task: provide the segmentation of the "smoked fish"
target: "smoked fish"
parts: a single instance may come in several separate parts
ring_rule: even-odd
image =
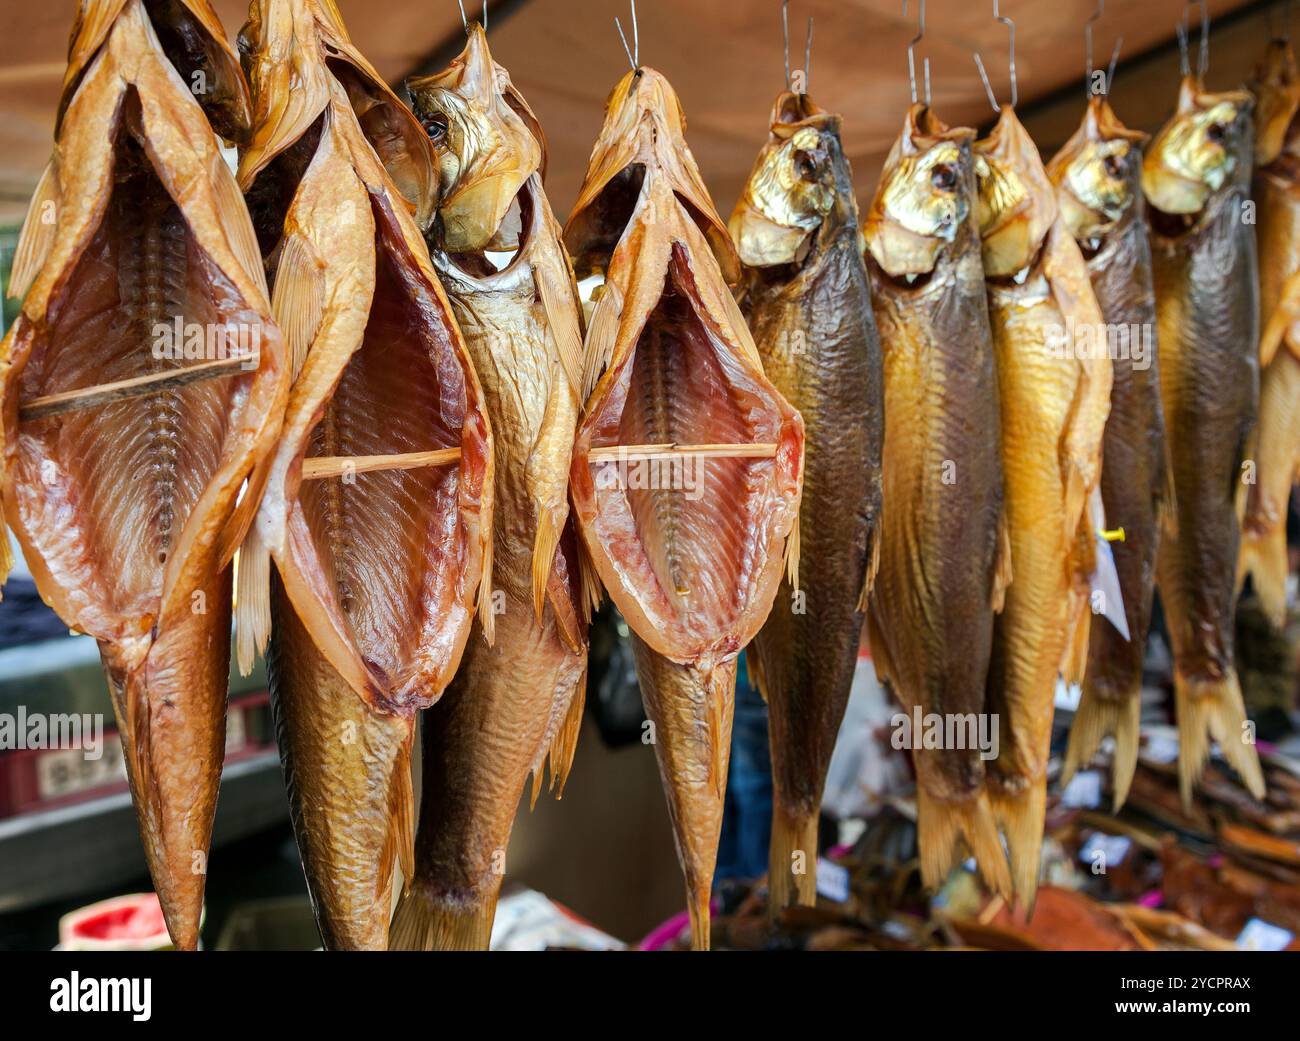
[[[546,145],[535,119],[504,68],[493,61],[482,26],[470,24],[466,47],[446,71],[407,82],[416,114],[434,142],[442,169],[442,202],[429,238],[431,255],[482,383],[484,402],[494,431],[495,479],[491,588],[493,610],[476,623],[455,678],[440,701],[423,714],[422,794],[414,876],[408,880],[393,920],[390,946],[405,949],[487,949],[512,826],[528,774],[535,804],[548,754],[552,787],[563,791],[583,716],[588,618],[568,500],[569,471],[581,392],[582,311],[566,251],[542,184]],[[484,255],[486,251],[514,251],[505,267],[497,271]]]
[[[864,226],[875,319],[883,348],[884,428],[880,561],[867,616],[874,669],[910,714],[964,721],[973,734],[986,710],[986,681],[996,612],[1001,609],[1009,577],[1010,551],[1004,517],[997,378],[978,233],[971,130],[945,127],[928,106],[914,103],[889,154]],[[923,880],[936,890],[969,848],[989,885],[1009,897],[1010,876],[985,784],[988,755],[972,740],[954,748],[930,748],[914,734],[910,744],[917,775],[919,845]]]
[[[739,280],[739,261],[686,144],[681,104],[663,75],[642,66],[624,76],[608,98],[606,118],[564,235],[579,277],[603,270],[605,279],[585,338],[583,387],[590,390],[572,454],[571,495],[580,533],[602,584],[632,629],[636,665],[685,877],[694,948],[707,950],[710,934],[709,901],[726,784],[737,655],[757,632],[771,608],[784,562],[797,585],[797,529],[804,436],[801,418],[764,375],[760,356],[728,284]]]
[[[1062,218],[1083,254],[1105,327],[1105,343],[1113,368],[1110,413],[1105,425],[1100,489],[1107,528],[1124,530],[1122,539],[1111,543],[1128,631],[1127,639],[1113,624],[1098,619],[1091,625],[1081,698],[1072,723],[1063,776],[1064,782],[1091,759],[1105,736],[1113,736],[1114,807],[1124,803],[1137,764],[1142,667],[1151,617],[1160,526],[1169,478],[1155,343],[1155,302],[1150,251],[1141,186],[1142,148],[1148,136],[1123,126],[1104,95],[1092,95],[1080,127],[1047,166]]]
[[[250,100],[236,60],[208,3],[85,2],[78,8],[52,158],[38,188],[17,248],[12,291],[27,295],[0,353],[3,430],[2,503],[42,596],[69,626],[99,641],[148,865],[175,947],[197,947],[207,859],[224,752],[236,501],[246,480],[255,486],[275,445],[289,376],[248,213],[213,128],[236,138],[247,132]],[[192,75],[201,75],[211,91],[191,93]]]
[[[1027,909],[1036,892],[1046,807],[1046,774],[1057,676],[1063,671],[1067,682],[1082,680],[1089,633],[1089,580],[1095,564],[1095,529],[1087,506],[1100,477],[1103,429],[1109,409],[1112,369],[1102,332],[1102,319],[1083,258],[1059,210],[1054,190],[1032,140],[1010,106],[1003,106],[992,132],[974,144],[978,185],[978,218],[998,378],[1004,487],[1012,579],[994,629],[986,708],[999,720],[998,753],[985,776],[991,803],[1007,844],[1016,896]]]
[[[805,425],[804,483],[800,510],[801,590],[785,579],[747,660],[768,705],[774,800],[769,873],[769,911],[775,917],[790,904],[814,905],[816,897],[817,828],[825,778],[851,688],[877,549],[884,416],[880,344],[871,309],[870,286],[860,247],[858,212],[849,164],[841,146],[841,117],[823,111],[805,94],[786,91],[774,103],[769,134],[728,224],[744,267],[741,302],[768,378],[800,413]]]
[[[1254,589],[1273,624],[1281,629],[1286,617],[1286,583],[1289,572],[1286,527],[1289,500],[1300,463],[1300,305],[1300,142],[1294,118],[1300,105],[1300,78],[1289,42],[1272,40],[1251,87],[1256,99],[1255,171],[1252,197],[1255,203],[1259,256],[1261,358],[1259,419],[1250,456],[1256,463],[1256,481],[1247,486],[1237,584],[1250,575]]]
[[[1245,454],[1258,407],[1259,292],[1254,225],[1246,217],[1253,154],[1252,99],[1247,91],[1207,92],[1197,78],[1188,75],[1181,83],[1176,111],[1154,139],[1145,156],[1143,171],[1156,291],[1160,377],[1176,504],[1162,533],[1158,559],[1158,586],[1173,646],[1175,695],[1180,737],[1179,766],[1181,795],[1187,805],[1214,739],[1251,792],[1261,798],[1265,788],[1234,665],[1235,580],[1241,531],[1235,502],[1252,473]]]
[[[436,161],[423,128],[352,46],[333,3],[312,0],[257,0],[240,37],[257,113],[252,143],[241,155],[240,176],[254,210],[273,287],[273,306],[286,338],[295,373],[282,434],[255,520],[241,551],[238,611],[241,649],[248,656],[270,636],[268,667],[272,705],[297,842],[322,938],[327,949],[387,949],[394,863],[410,879],[413,869],[414,810],[410,758],[418,711],[437,700],[459,664],[476,606],[488,611],[479,580],[490,560],[492,469],[490,424],[473,367],[427,251],[418,221],[432,219],[439,189]]]

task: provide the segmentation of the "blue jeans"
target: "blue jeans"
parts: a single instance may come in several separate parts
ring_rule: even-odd
[[[769,750],[767,705],[748,678],[745,657],[742,653],[738,670],[731,748],[731,758],[714,882],[729,879],[753,879],[766,873],[773,804],[771,767]]]

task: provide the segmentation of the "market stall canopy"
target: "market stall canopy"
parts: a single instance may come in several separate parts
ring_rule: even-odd
[[[784,83],[780,0],[643,0],[638,9],[640,59],[670,77],[689,119],[688,139],[721,210],[729,211],[764,137],[771,100]],[[543,123],[550,143],[549,193],[560,215],[572,203],[601,121],[606,95],[628,65],[612,19],[618,14],[631,37],[627,5],[619,0],[500,0],[488,7],[493,56],[507,67]],[[810,89],[821,106],[844,113],[844,137],[861,196],[869,192],[910,97],[905,47],[915,34],[916,0],[905,18],[896,0],[796,0],[790,5],[791,65],[803,65],[804,28],[809,15],[815,19]],[[3,0],[0,23],[0,225],[19,221],[49,153],[74,4]],[[935,108],[948,123],[985,123],[992,115],[971,55],[980,50],[1000,99],[1007,98],[1007,31],[992,18],[992,4],[977,0],[929,0],[926,34],[915,55],[930,58]],[[1153,127],[1171,110],[1176,93],[1177,53],[1170,43],[1184,6],[1181,0],[1111,0],[1095,28],[1095,61],[1103,66],[1118,35],[1125,40],[1116,107],[1129,125]],[[406,74],[440,69],[464,46],[460,12],[454,0],[337,0],[355,44],[395,86]],[[1026,111],[1069,89],[1071,120],[1077,122],[1084,78],[1083,24],[1097,6],[1090,0],[1008,0],[1002,11],[1015,20],[1020,107]],[[1262,49],[1268,13],[1280,29],[1282,5],[1212,0],[1206,4],[1213,18],[1210,82],[1219,86],[1241,81]],[[213,0],[232,39],[247,14],[243,0]],[[1063,140],[1072,126],[1046,129],[1029,124],[1045,150]],[[1150,89],[1138,90],[1131,60],[1150,76]],[[466,11],[477,16],[479,3],[469,0]]]

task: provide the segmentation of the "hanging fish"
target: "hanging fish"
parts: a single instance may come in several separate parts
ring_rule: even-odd
[[[487,949],[512,825],[529,771],[535,805],[548,753],[552,786],[563,790],[583,717],[588,618],[568,503],[569,468],[580,403],[582,334],[579,295],[542,182],[546,147],[535,119],[503,67],[493,62],[483,28],[471,23],[465,49],[442,74],[408,80],[416,114],[433,139],[442,167],[443,202],[429,240],[431,254],[481,380],[495,439],[494,541],[492,562],[493,610],[475,627],[456,677],[443,697],[423,718],[422,797],[415,866],[394,916],[391,946],[418,949]],[[501,271],[492,266],[487,251],[514,252]]]
[[[1300,78],[1289,42],[1273,40],[1251,86],[1256,100],[1255,172],[1253,190],[1259,241],[1259,265],[1262,375],[1260,381],[1259,421],[1250,455],[1257,467],[1255,483],[1247,484],[1237,585],[1248,575],[1273,625],[1281,629],[1285,621],[1289,567],[1286,534],[1286,521],[1291,490],[1300,466],[1300,144],[1294,119],[1300,104]]]
[[[27,296],[0,353],[0,393],[3,397],[3,505],[42,596],[69,626],[99,641],[146,856],[172,940],[180,950],[197,947],[206,865],[224,751],[236,500],[246,479],[256,486],[280,426],[288,375],[249,216],[209,120],[183,74],[191,70],[213,88],[205,97],[221,132],[241,136],[248,124],[247,88],[220,26],[205,2],[147,7],[141,0],[81,4],[74,31],[54,153],[27,216],[15,260],[13,291]]]
[[[925,104],[913,104],[889,155],[864,226],[875,318],[883,345],[885,413],[880,563],[869,611],[870,644],[877,675],[888,684],[910,718],[960,720],[972,735],[987,716],[985,684],[996,611],[1001,609],[1010,573],[1010,551],[1004,519],[997,380],[977,227],[971,129],[948,129]],[[1009,897],[1010,877],[984,782],[991,748],[981,749],[974,739],[956,748],[929,749],[915,732],[910,743],[916,768],[921,869],[926,885],[938,889],[968,846],[988,884]]]
[[[1128,633],[1096,619],[1091,626],[1081,697],[1071,728],[1062,781],[1091,759],[1105,736],[1113,736],[1114,804],[1117,810],[1124,802],[1137,764],[1142,667],[1151,615],[1160,520],[1169,480],[1155,343],[1155,304],[1150,253],[1141,188],[1142,147],[1148,135],[1127,129],[1116,117],[1105,95],[1091,95],[1081,126],[1047,166],[1063,220],[1084,255],[1105,328],[1100,342],[1112,359],[1111,407],[1104,434],[1101,492],[1107,526],[1124,532],[1111,546]]]
[[[1086,507],[1100,476],[1103,429],[1109,408],[1112,373],[1102,331],[1102,318],[1083,257],[1058,209],[1055,193],[1034,144],[1010,105],[1004,105],[990,136],[975,142],[979,226],[998,377],[1004,486],[1013,578],[995,626],[987,707],[999,720],[998,756],[989,766],[987,782],[993,809],[1006,838],[1016,895],[1028,908],[1036,891],[1046,807],[1046,778],[1056,682],[1062,671],[1068,683],[1082,680],[1089,635],[1089,577],[1094,568],[1096,523]]]
[[[817,826],[826,774],[850,692],[877,550],[883,409],[880,343],[871,311],[870,287],[859,244],[858,215],[850,168],[840,142],[841,118],[818,108],[806,94],[784,92],[774,103],[769,135],[728,224],[744,266],[742,304],[768,378],[804,418],[806,438],[804,485],[800,514],[801,590],[784,580],[747,661],[767,702],[775,795],[769,871],[769,910],[775,917],[787,905],[816,903]]]
[[[579,278],[603,269],[605,279],[585,340],[584,383],[590,392],[572,456],[571,487],[578,527],[601,581],[633,631],[634,654],[686,882],[694,948],[709,947],[709,901],[727,774],[737,655],[766,619],[780,580],[784,548],[792,585],[797,585],[797,522],[803,454],[803,427],[799,416],[766,378],[752,337],[726,283],[739,279],[739,262],[684,139],[684,119],[677,97],[661,73],[639,66],[614,87],[581,193],[564,232]]]
[[[273,272],[273,305],[291,351],[295,374],[282,435],[253,527],[240,555],[239,645],[246,666],[271,629],[268,669],[273,708],[297,841],[322,938],[328,949],[386,949],[394,862],[408,879],[413,871],[414,803],[409,762],[417,712],[437,700],[460,661],[475,609],[491,610],[479,588],[490,557],[492,470],[490,429],[476,376],[416,222],[437,203],[437,168],[423,128],[351,46],[334,5],[310,0],[258,0],[240,36],[258,113],[252,145],[241,154],[240,178],[254,205],[268,266]],[[411,193],[400,191],[395,169]]]
[[[1254,795],[1262,797],[1264,785],[1233,661],[1235,584],[1240,528],[1234,502],[1252,472],[1245,450],[1256,416],[1258,392],[1258,288],[1254,228],[1246,216],[1252,157],[1251,96],[1245,91],[1207,93],[1198,78],[1187,75],[1181,84],[1177,110],[1146,151],[1143,172],[1156,290],[1160,376],[1176,503],[1164,530],[1158,555],[1158,584],[1173,646],[1175,694],[1180,736],[1180,787],[1185,805],[1208,756],[1212,737]]]

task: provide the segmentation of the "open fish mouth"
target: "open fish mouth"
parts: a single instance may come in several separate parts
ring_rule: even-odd
[[[902,291],[919,293],[929,287],[934,277],[935,267],[918,273],[892,274],[882,267],[868,249],[865,254],[865,259],[868,269],[875,279],[885,282]]]
[[[526,254],[528,246],[539,231],[536,223],[542,218],[533,193],[540,191],[540,184],[531,176],[519,190],[489,242],[482,249],[445,253],[448,265],[458,276],[481,282],[511,272]]]

